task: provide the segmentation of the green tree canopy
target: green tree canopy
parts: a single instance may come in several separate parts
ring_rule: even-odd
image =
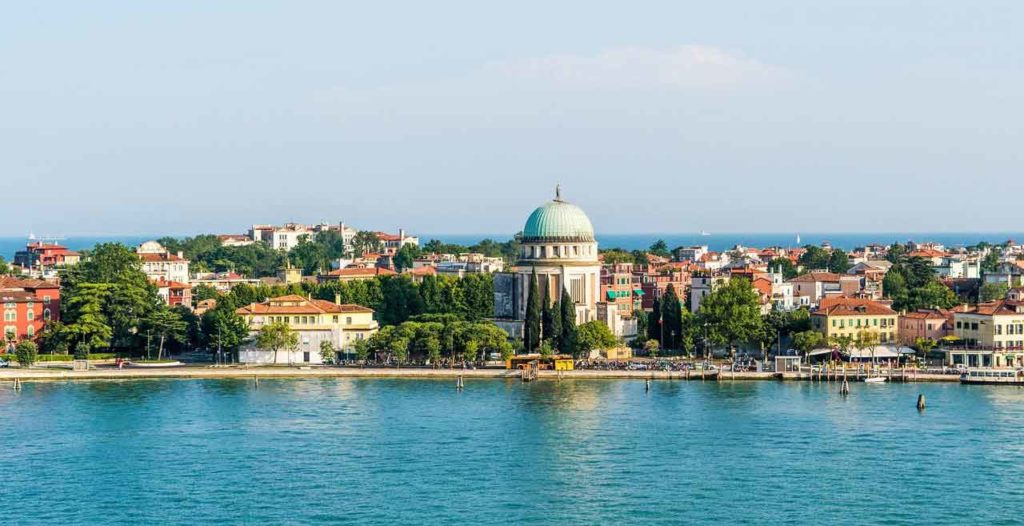
[[[708,328],[708,337],[711,343],[717,345],[728,345],[733,348],[739,344],[758,340],[762,333],[762,322],[759,297],[752,287],[749,281],[743,278],[733,278],[702,299],[698,315]]]
[[[293,330],[288,324],[281,322],[276,322],[263,325],[257,333],[256,344],[260,349],[273,351],[273,360],[275,364],[278,362],[278,353],[281,349],[290,351],[298,347],[299,341],[298,333]]]
[[[598,320],[594,320],[580,325],[577,329],[577,350],[573,356],[587,357],[592,350],[603,350],[612,348],[618,345],[618,340],[605,323]]]

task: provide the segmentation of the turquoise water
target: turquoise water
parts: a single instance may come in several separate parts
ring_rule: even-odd
[[[627,250],[645,249],[658,239],[664,239],[670,248],[685,245],[708,245],[711,250],[720,251],[729,250],[738,244],[750,247],[796,246],[796,233],[724,233],[702,236],[696,233],[603,234],[598,232],[597,236],[602,248],[621,248]],[[801,245],[809,244],[818,245],[826,241],[838,248],[849,250],[872,243],[887,245],[897,242],[918,241],[928,241],[940,243],[950,247],[968,246],[983,241],[991,243],[1002,243],[1010,239],[1019,241],[1024,238],[1024,234],[1016,232],[954,233],[902,233],[898,232],[878,233],[823,233],[803,232],[801,236]],[[86,250],[101,242],[121,242],[133,247],[145,241],[163,236],[163,234],[148,236],[70,237],[58,242],[74,250]],[[502,241],[510,239],[514,232],[499,234],[419,234],[422,244],[433,238],[449,243],[471,245],[487,238]],[[20,237],[0,237],[0,256],[10,261],[16,251],[24,249],[27,240]]]
[[[649,393],[640,381],[542,381],[529,384],[500,380],[470,380],[460,394],[450,381],[358,379],[261,380],[258,390],[250,382],[198,380],[26,384],[20,393],[0,384],[0,515],[2,524],[592,524],[677,523],[762,524],[908,524],[1019,523],[1024,499],[1024,389],[950,385],[855,385],[850,397],[840,398],[834,385],[803,383],[653,382]],[[929,408],[921,414],[914,407],[918,392],[926,394]]]

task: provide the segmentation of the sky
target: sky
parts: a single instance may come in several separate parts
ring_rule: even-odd
[[[343,221],[359,228],[454,234],[515,234],[535,207],[552,198],[558,183],[564,198],[585,208],[599,232],[975,232],[1020,230],[1024,108],[1024,1],[793,0],[484,2],[209,1],[140,2],[94,1],[10,2],[0,22],[0,235],[49,235],[242,233],[253,223]]]

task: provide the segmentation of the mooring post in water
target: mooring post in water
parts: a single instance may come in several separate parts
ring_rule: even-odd
[[[22,387],[20,378],[15,378],[14,381],[14,389],[17,390],[21,390]]]
[[[920,411],[924,410],[926,406],[925,396],[923,394],[919,394],[917,401],[916,408]]]
[[[650,379],[646,379],[645,382],[645,391],[649,391],[651,382]]]
[[[459,375],[457,379],[457,390],[463,390],[464,388],[464,380],[462,375]]]
[[[254,388],[258,389],[259,387],[259,378],[258,376],[254,376]]]
[[[840,394],[845,396],[849,394],[850,390],[848,381],[844,378],[840,391]]]

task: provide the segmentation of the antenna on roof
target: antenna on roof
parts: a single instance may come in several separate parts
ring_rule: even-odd
[[[560,186],[560,184],[556,184],[556,194],[555,201],[561,201]]]

